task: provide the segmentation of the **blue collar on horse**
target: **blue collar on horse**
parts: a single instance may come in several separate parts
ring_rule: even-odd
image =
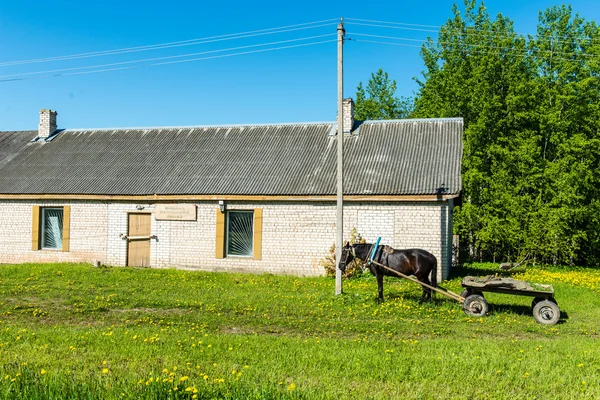
[[[351,245],[347,242],[342,250],[342,258],[339,266],[343,273],[347,265],[355,259],[359,259],[367,263],[371,272],[376,278],[378,285],[378,300],[383,302],[383,276],[397,276],[393,272],[381,267],[374,263],[370,260],[406,275],[413,275],[421,282],[437,288],[437,260],[435,256],[426,250],[420,249],[406,249],[402,250],[394,249],[388,246],[365,243]],[[423,292],[419,301],[419,304],[426,300],[431,299],[431,290],[423,286]]]

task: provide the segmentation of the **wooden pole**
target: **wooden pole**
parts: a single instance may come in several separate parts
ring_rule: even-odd
[[[337,28],[338,38],[338,94],[337,133],[337,185],[336,208],[336,273],[335,294],[338,295],[342,294],[342,270],[339,268],[342,256],[343,238],[343,135],[344,137],[343,128],[343,44],[345,32],[342,18],[340,23]]]

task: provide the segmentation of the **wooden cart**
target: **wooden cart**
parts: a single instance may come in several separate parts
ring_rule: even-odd
[[[462,279],[461,286],[466,288],[460,295],[440,286],[435,287],[421,282],[412,276],[408,276],[370,259],[370,262],[399,276],[414,282],[461,303],[466,314],[473,317],[483,317],[488,312],[489,306],[482,292],[492,292],[533,297],[532,306],[533,316],[538,323],[545,325],[555,325],[560,319],[560,310],[554,296],[554,291],[552,285],[542,284],[535,284],[510,278],[501,278],[496,276],[478,277],[467,276]]]
[[[494,276],[480,277],[467,276],[462,279],[461,286],[466,289],[462,292],[461,297],[464,297],[463,308],[467,315],[477,317],[484,316],[488,310],[488,304],[484,297],[483,292],[490,292],[533,297],[532,306],[533,317],[538,323],[546,325],[552,325],[557,323],[560,319],[560,310],[554,296],[554,291],[552,285],[544,284],[535,284],[510,278],[502,278]]]

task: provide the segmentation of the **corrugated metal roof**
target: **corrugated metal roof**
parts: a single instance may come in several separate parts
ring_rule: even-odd
[[[37,136],[37,131],[0,131],[0,168],[12,160],[31,140]]]
[[[51,142],[28,143],[36,135],[36,131],[19,132],[19,145],[11,144],[11,159],[2,164],[4,148],[0,145],[0,194],[91,194],[124,195],[177,194],[266,195],[335,195],[336,153],[336,137],[328,135],[334,126],[331,122],[306,124],[94,130],[64,130]],[[447,194],[457,194],[461,189],[460,170],[462,151],[462,119],[438,119],[430,120],[366,121],[360,127],[357,135],[345,136],[345,194],[399,195],[416,194],[437,194],[442,186]],[[11,136],[11,132],[0,132],[0,139]]]

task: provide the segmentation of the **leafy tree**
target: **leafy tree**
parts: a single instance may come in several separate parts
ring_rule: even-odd
[[[437,41],[429,40],[422,49],[422,56],[426,67],[415,102],[414,117],[464,117],[463,190],[462,205],[457,209],[455,229],[467,243],[472,257],[483,259],[507,258],[520,259],[526,257],[542,262],[563,263],[588,263],[600,260],[599,197],[600,128],[598,120],[600,99],[599,28],[574,14],[569,6],[553,7],[540,14],[537,35],[526,37],[515,32],[511,21],[501,15],[490,18],[483,3],[467,0],[463,15],[454,5],[453,16],[441,29]]]
[[[407,118],[413,109],[412,99],[404,97],[398,98],[394,96],[397,88],[396,80],[389,80],[388,73],[383,71],[383,69],[379,69],[376,73],[372,73],[365,90],[361,81],[357,88],[355,106],[355,118],[358,120],[369,120],[398,119]]]

